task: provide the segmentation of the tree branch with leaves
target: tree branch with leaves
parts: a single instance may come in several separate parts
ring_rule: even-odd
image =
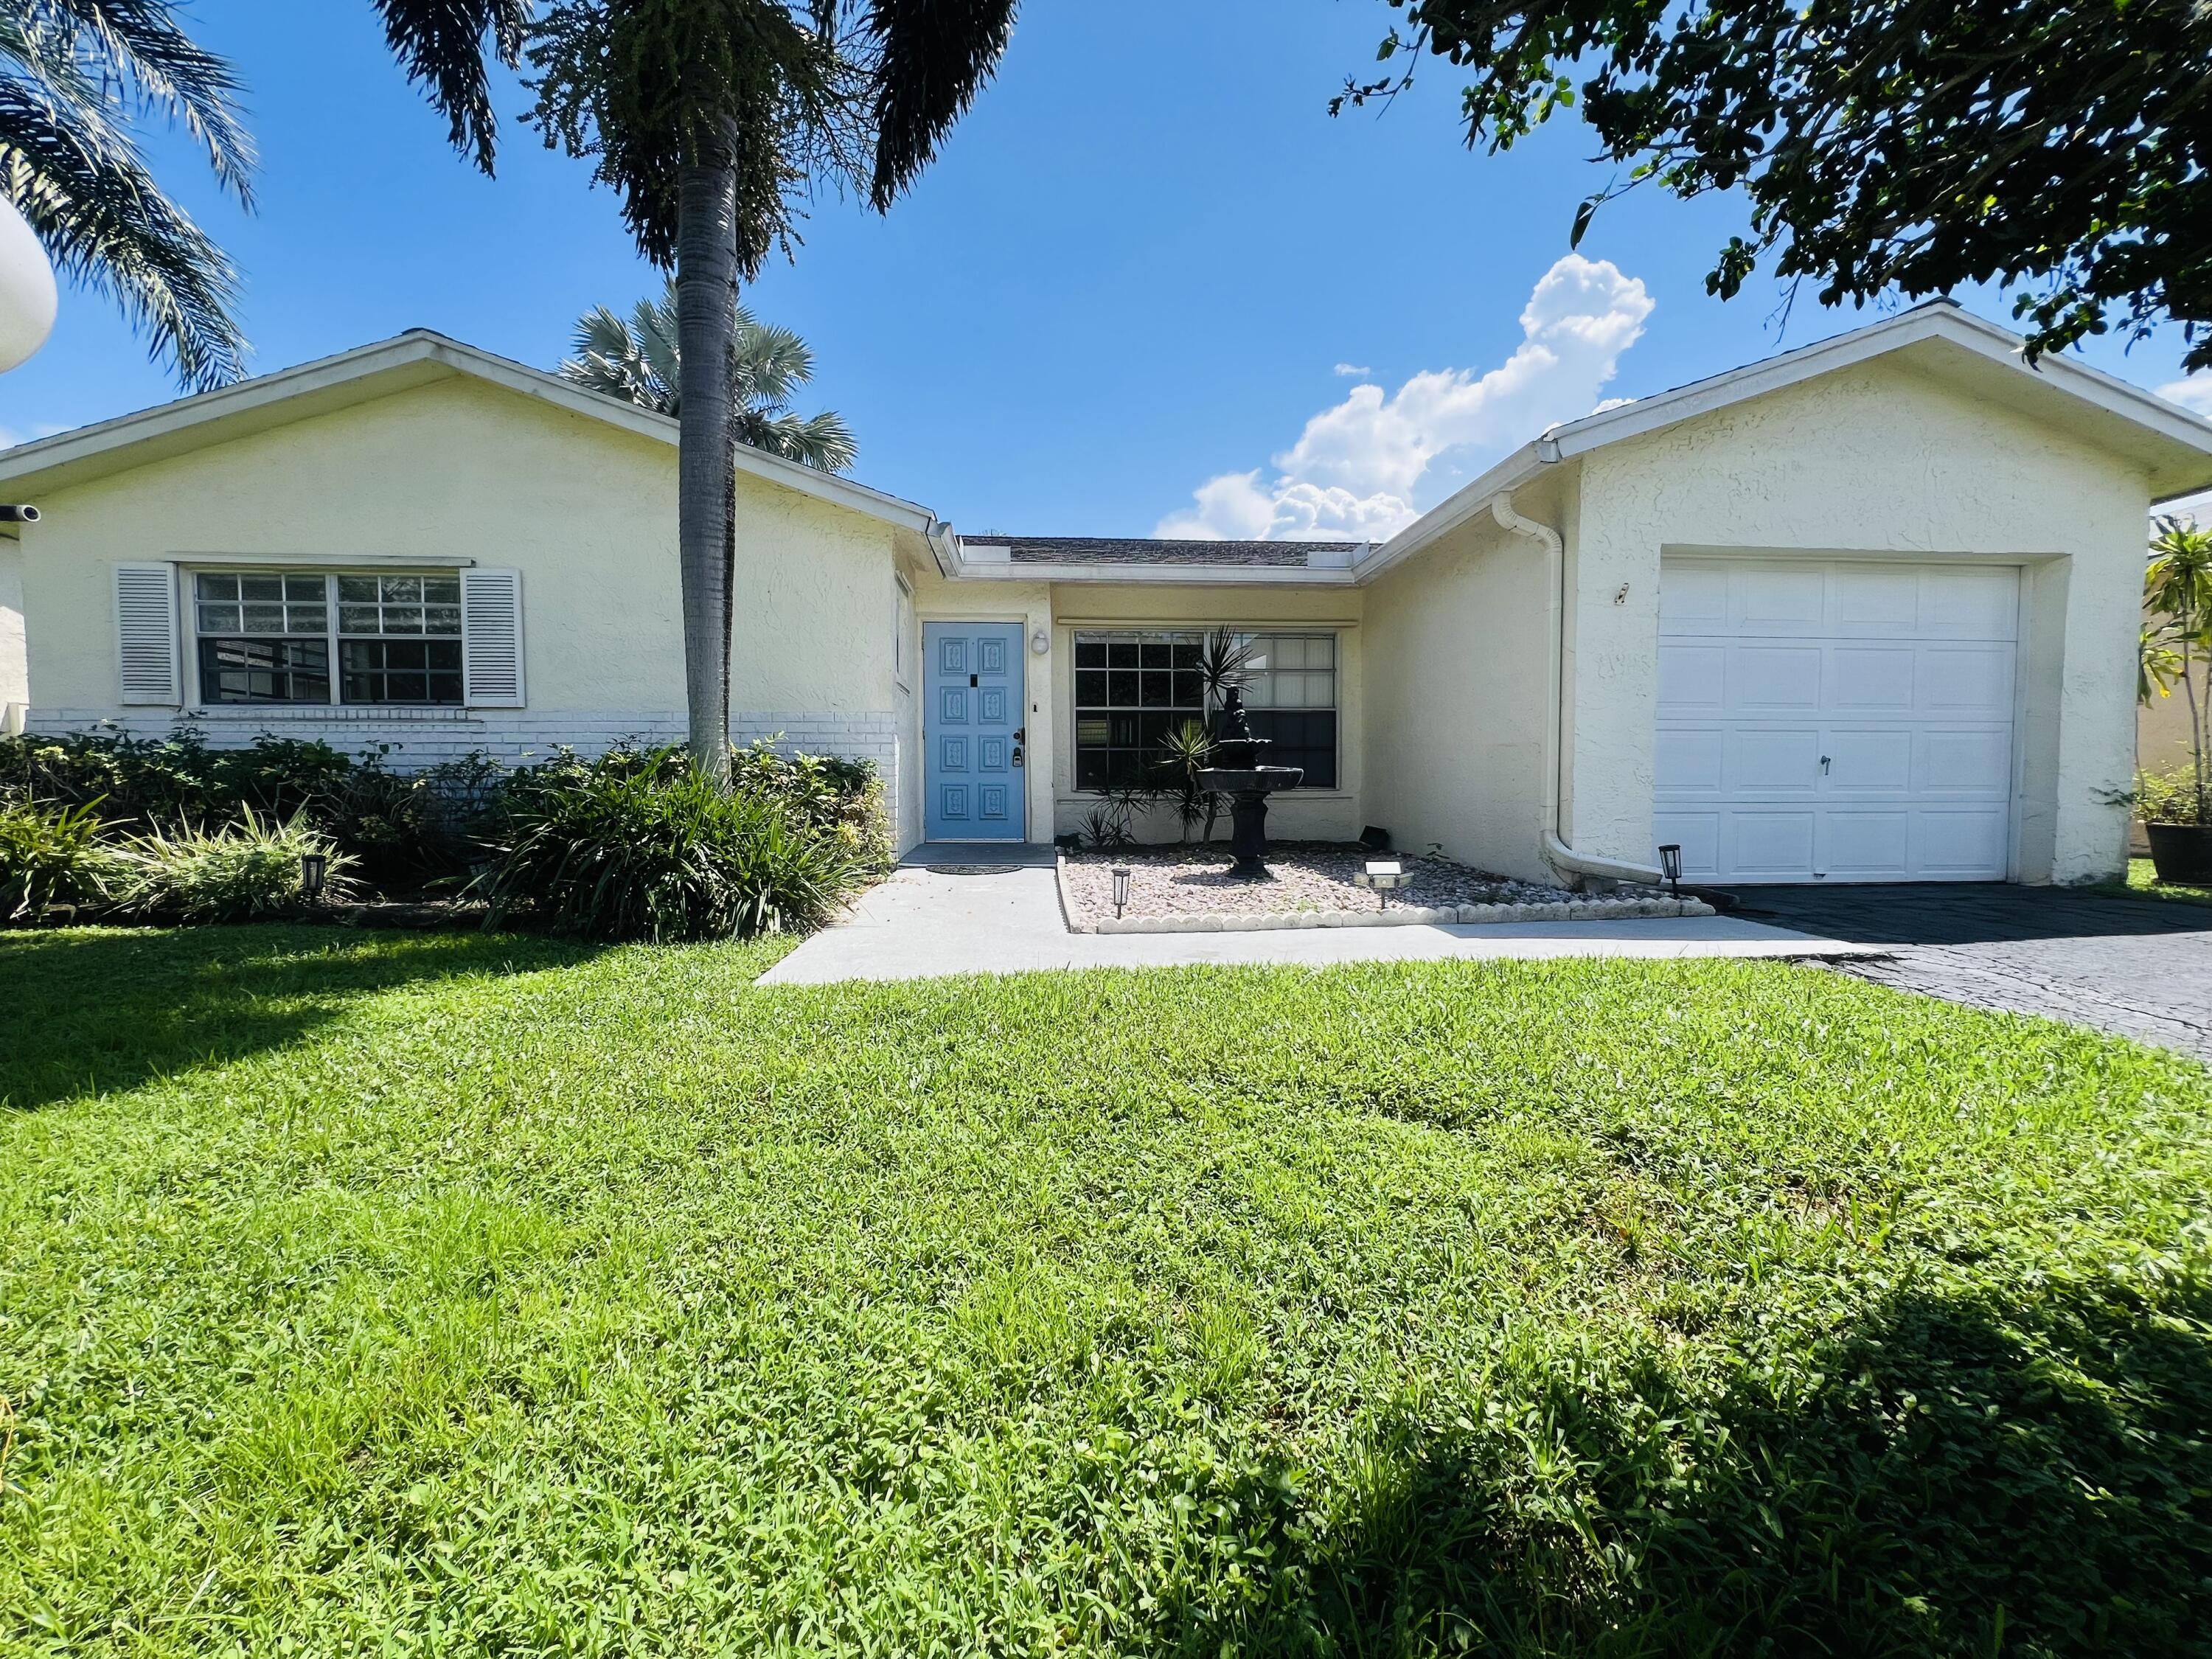
[[[1694,0],[1684,6],[1633,0],[1388,0],[1406,19],[1381,44],[1385,63],[1438,56],[1468,76],[1462,106],[1468,144],[1506,150],[1563,110],[1580,108],[1601,152],[1626,173],[1580,204],[1571,233],[1577,244],[1607,199],[1649,184],[1685,198],[1741,189],[1751,206],[1751,234],[1729,239],[1706,278],[1709,292],[1732,298],[1765,259],[1789,284],[1814,281],[1822,304],[1863,303],[1895,293],[1916,299],[1975,282],[2013,288],[2031,359],[2113,329],[2135,340],[2169,318],[2183,325],[2189,368],[2212,366],[2212,7],[2201,0]],[[1347,81],[1336,110],[1403,90],[1413,69]]]

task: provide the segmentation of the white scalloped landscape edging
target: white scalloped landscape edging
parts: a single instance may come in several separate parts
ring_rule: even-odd
[[[1164,933],[1413,926],[1467,925],[1548,921],[1589,921],[1633,918],[1698,917],[1717,914],[1711,906],[1697,899],[1622,898],[1563,902],[1479,904],[1434,907],[1396,906],[1376,912],[1204,913],[1079,920],[1069,909],[1067,924],[1073,932],[1101,933]]]

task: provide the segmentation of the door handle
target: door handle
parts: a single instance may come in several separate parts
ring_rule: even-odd
[[[1011,765],[1014,768],[1018,769],[1024,766],[1024,757],[1022,749],[1018,744],[1012,750],[1011,760]]]
[[[1831,763],[1831,757],[1825,755],[1820,757],[1820,763],[1824,775],[1829,773]]]

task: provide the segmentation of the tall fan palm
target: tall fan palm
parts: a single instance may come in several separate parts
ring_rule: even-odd
[[[741,303],[737,308],[732,374],[732,435],[737,442],[826,471],[841,471],[853,463],[855,442],[841,416],[830,410],[805,418],[789,411],[792,397],[813,377],[813,356],[803,339],[793,330],[759,323]],[[560,374],[574,384],[669,416],[680,413],[682,384],[677,292],[672,282],[661,299],[640,300],[627,320],[606,307],[595,307],[579,319],[574,337],[574,356],[561,364]]]
[[[903,192],[994,68],[1009,37],[1016,0],[554,0],[534,24],[531,0],[375,0],[402,64],[451,122],[453,142],[489,169],[495,137],[486,81],[489,58],[514,66],[525,54],[536,74],[533,121],[549,144],[593,161],[596,178],[619,192],[624,219],[647,257],[676,274],[678,354],[689,363],[734,364],[738,281],[754,277],[772,250],[790,245],[798,198],[817,185],[853,183],[879,211]],[[732,591],[732,378],[695,375],[680,403],[679,532],[690,747],[716,775],[726,773]]]
[[[0,0],[0,194],[23,216],[61,272],[112,297],[187,387],[197,391],[232,380],[241,372],[246,344],[235,317],[236,272],[227,257],[194,220],[164,193],[151,174],[132,127],[148,117],[180,126],[203,150],[221,187],[249,207],[254,151],[235,106],[240,85],[227,63],[198,46],[179,29],[171,0]]]

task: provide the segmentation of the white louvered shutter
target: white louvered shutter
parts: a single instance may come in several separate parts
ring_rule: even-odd
[[[113,568],[121,703],[177,706],[180,702],[176,573],[167,563],[121,563]]]
[[[520,707],[524,705],[524,685],[521,573],[514,568],[471,568],[461,571],[464,622],[465,702],[471,707]]]

